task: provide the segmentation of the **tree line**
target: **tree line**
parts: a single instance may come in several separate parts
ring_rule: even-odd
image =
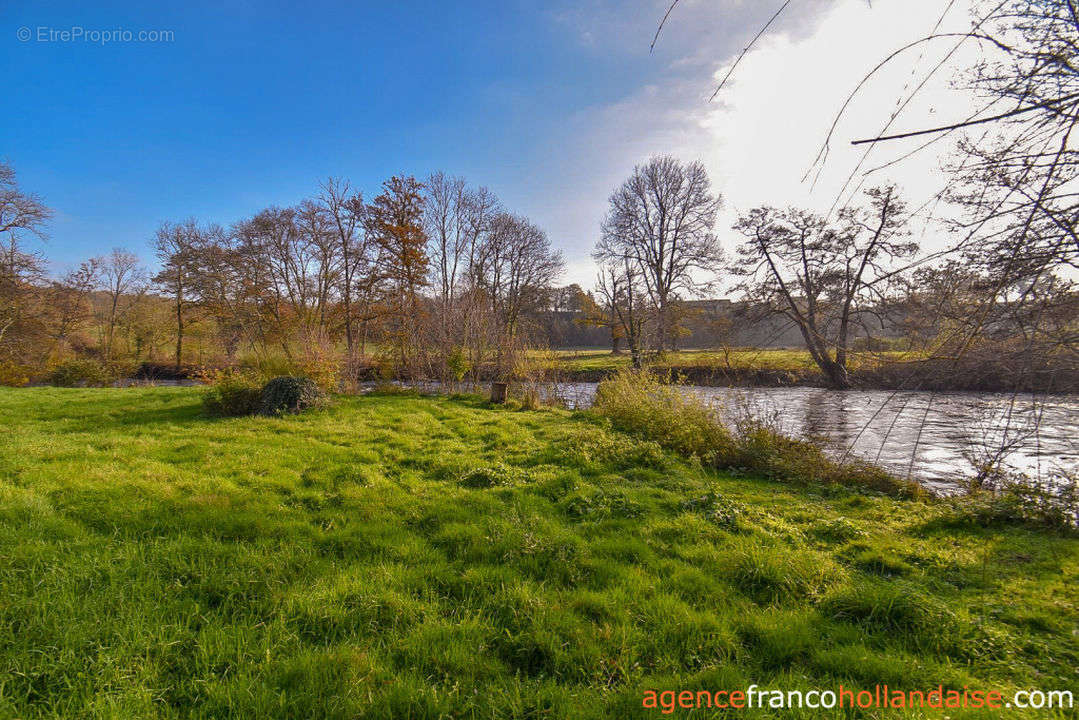
[[[86,261],[59,278],[48,278],[43,256],[25,249],[31,236],[42,237],[51,212],[38,197],[19,191],[10,166],[3,166],[0,218],[6,241],[0,288],[0,361],[6,382],[23,382],[69,356],[93,357],[108,365],[154,360],[165,342],[176,373],[193,364],[233,366],[241,357],[281,357],[300,367],[315,364],[351,380],[374,370],[393,377],[452,379],[518,376],[529,364],[528,348],[548,343],[544,313],[568,311],[578,325],[605,328],[617,354],[625,344],[635,365],[677,346],[689,326],[700,327],[698,302],[723,277],[740,293],[742,314],[712,317],[712,335],[721,339],[738,322],[774,328],[776,316],[795,329],[826,381],[836,388],[850,387],[850,356],[869,339],[901,333],[925,356],[957,359],[988,347],[996,360],[1007,347],[1027,365],[1070,348],[1076,298],[1070,284],[1049,271],[1034,288],[1013,283],[1020,295],[1001,298],[995,248],[988,257],[920,264],[910,229],[911,212],[893,185],[869,189],[862,205],[849,205],[831,217],[796,208],[757,207],[739,216],[731,229],[743,238],[728,256],[713,228],[722,202],[701,164],[659,155],[640,165],[611,195],[593,255],[600,269],[593,290],[554,286],[564,263],[544,232],[527,218],[508,212],[489,190],[437,171],[424,179],[392,176],[370,202],[345,179],[327,179],[314,195],[292,206],[267,208],[228,226],[190,220],[161,224],[152,244],[160,269],[151,275],[132,252],[118,249]],[[981,323],[976,339],[968,333],[972,315]],[[199,341],[197,360],[188,343],[193,336]]]
[[[0,357],[8,381],[30,377],[50,363],[73,354],[91,355],[106,363],[118,362],[118,333],[130,339],[126,361],[146,359],[146,345],[159,345],[162,334],[172,338],[171,360],[177,371],[191,361],[185,347],[194,330],[220,352],[214,361],[229,364],[245,352],[261,358],[276,354],[298,362],[319,358],[354,366],[374,355],[392,364],[395,375],[459,378],[470,369],[486,367],[496,374],[509,374],[530,339],[529,314],[545,304],[564,263],[544,231],[528,219],[508,211],[489,190],[437,171],[423,180],[399,175],[384,182],[378,195],[368,201],[347,180],[332,178],[322,183],[316,195],[289,207],[269,207],[228,226],[191,220],[162,223],[152,245],[160,269],[151,275],[132,252],[120,249],[86,261],[60,278],[48,278],[44,256],[27,248],[32,235],[43,239],[51,212],[39,197],[19,190],[11,167],[3,164],[0,229],[7,240],[0,280]],[[164,328],[162,306],[169,308]],[[141,316],[153,312],[156,322]]]

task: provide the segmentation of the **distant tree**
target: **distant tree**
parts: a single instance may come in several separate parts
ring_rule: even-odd
[[[48,302],[52,313],[53,320],[51,327],[56,351],[62,353],[75,334],[93,316],[92,295],[99,282],[100,266],[95,258],[82,263],[76,268],[68,272],[59,280],[51,283]]]
[[[601,299],[600,308],[610,324],[614,351],[617,351],[617,338],[624,338],[630,351],[633,365],[638,368],[642,366],[644,347],[644,331],[649,317],[647,296],[638,265],[629,259],[624,259],[619,262],[608,262],[601,265],[597,281],[597,294]]]
[[[621,346],[624,336],[624,331],[613,306],[600,294],[599,299],[591,293],[587,293],[581,298],[579,315],[574,321],[579,325],[590,327],[604,328],[609,332],[612,355],[618,355],[623,352]],[[601,280],[596,280],[598,285]]]
[[[175,346],[174,363],[177,371],[181,369],[184,335],[189,313],[196,303],[196,292],[202,250],[210,241],[210,237],[222,233],[219,227],[200,228],[194,218],[182,223],[162,223],[155,236],[155,252],[162,269],[153,277],[153,281],[171,300],[175,325]]]
[[[354,304],[357,292],[364,279],[374,273],[373,245],[366,232],[366,206],[361,192],[353,192],[348,180],[329,178],[322,186],[320,201],[332,224],[333,237],[340,260],[339,286],[346,343],[347,356],[351,360],[355,351],[355,324],[357,320]]]
[[[107,296],[104,325],[103,359],[108,362],[112,361],[115,348],[116,329],[122,314],[131,308],[141,297],[145,290],[146,273],[137,255],[125,250],[117,248],[108,255],[97,259],[103,290]]]
[[[391,288],[387,301],[390,308],[391,333],[403,369],[409,367],[410,351],[416,340],[415,332],[424,315],[419,293],[428,283],[429,257],[427,253],[427,238],[423,224],[424,209],[423,184],[414,178],[393,176],[383,183],[383,191],[367,208],[368,231],[380,250],[379,261],[382,275],[389,281]]]
[[[508,213],[500,213],[492,219],[490,232],[477,256],[474,273],[477,288],[488,301],[494,324],[494,341],[497,349],[496,364],[498,373],[505,373],[510,355],[516,348],[520,335],[522,317],[527,311],[539,309],[549,302],[550,288],[556,278],[561,274],[564,264],[561,254],[554,250],[546,233],[526,218]]]
[[[799,329],[811,356],[833,387],[849,388],[848,361],[851,324],[858,310],[871,311],[867,303],[881,300],[886,283],[892,276],[890,262],[914,255],[918,246],[908,240],[904,227],[906,209],[893,186],[868,190],[868,206],[843,210],[835,223],[829,223],[822,217],[804,210],[759,207],[740,217],[734,227],[746,237],[731,271],[742,278],[739,288],[750,302],[759,303],[790,319]]]
[[[661,156],[635,167],[632,176],[609,197],[610,207],[602,226],[602,236],[593,255],[597,261],[617,266],[629,261],[636,266],[636,272],[658,312],[658,349],[673,349],[677,335],[675,307],[681,294],[697,292],[702,286],[693,273],[715,271],[723,253],[712,228],[722,199],[712,193],[706,171],[700,161],[684,164],[670,156]]]

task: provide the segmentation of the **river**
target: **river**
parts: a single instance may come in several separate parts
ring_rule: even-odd
[[[902,476],[909,476],[938,491],[947,492],[974,474],[972,462],[982,460],[1006,446],[1008,467],[1039,479],[1058,471],[1079,470],[1079,395],[1019,396],[1003,393],[932,392],[897,392],[874,390],[839,391],[808,387],[762,388],[729,388],[682,386],[685,392],[694,393],[720,408],[722,415],[729,420],[746,411],[774,422],[791,435],[821,439],[837,454],[849,453],[877,463]],[[596,383],[568,383],[558,386],[557,394],[571,407],[582,408],[592,404]]]

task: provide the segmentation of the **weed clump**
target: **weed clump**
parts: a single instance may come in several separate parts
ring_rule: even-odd
[[[924,492],[916,483],[898,478],[879,468],[863,462],[840,462],[828,457],[824,450],[812,442],[791,438],[768,424],[755,419],[744,419],[736,423],[733,432],[724,425],[716,410],[703,400],[659,380],[645,370],[623,370],[597,387],[594,411],[609,419],[614,426],[654,441],[664,447],[716,468],[749,472],[785,482],[834,484],[860,487],[900,496],[919,496]]]
[[[491,464],[468,469],[461,473],[457,483],[463,487],[478,489],[512,485],[527,478],[527,474],[521,469],[512,467],[502,462],[496,462]]]
[[[830,543],[838,543],[865,536],[865,532],[854,525],[848,518],[839,517],[825,522],[818,522],[811,527],[808,532],[813,538]]]
[[[626,436],[620,433],[598,432],[590,432],[575,437],[566,444],[565,456],[576,464],[589,465],[597,465],[619,470],[643,468],[664,469],[669,465],[668,456],[657,442]]]
[[[890,581],[865,581],[838,591],[824,598],[819,605],[821,612],[832,617],[879,630],[897,630],[930,634],[941,638],[947,637],[955,625],[956,619],[954,614],[940,602],[929,598],[908,582],[894,580]]]
[[[698,512],[710,522],[726,529],[735,530],[739,528],[739,520],[746,512],[746,505],[727,499],[714,490],[703,496],[682,501],[681,509]]]
[[[325,402],[325,397],[317,384],[311,379],[305,377],[283,376],[272,379],[262,388],[259,405],[259,412],[264,415],[275,416],[287,413],[297,413],[310,409],[322,406]]]
[[[592,488],[579,490],[568,495],[559,503],[567,516],[577,519],[634,518],[643,515],[643,507],[622,492],[614,491],[608,492]]]
[[[781,553],[774,549],[748,543],[743,548],[733,551],[728,558],[725,573],[729,580],[743,593],[760,604],[769,605],[819,596],[840,574],[839,569],[822,554],[784,549]]]
[[[645,370],[623,370],[597,386],[594,409],[609,419],[615,427],[638,434],[682,455],[696,457],[706,462],[721,457],[728,457],[733,453],[734,445],[731,434],[718,418],[713,409],[703,402],[682,392],[676,387],[659,381]]]
[[[838,461],[830,458],[820,446],[809,441],[790,437],[764,422],[752,419],[742,419],[736,425],[736,450],[732,457],[719,460],[721,464],[746,469],[776,480],[806,484],[813,483],[860,487],[897,496],[909,497],[922,495],[923,491],[916,483],[896,477],[882,468],[857,460]]]

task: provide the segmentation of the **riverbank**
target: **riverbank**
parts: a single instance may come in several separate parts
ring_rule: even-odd
[[[1073,363],[1019,361],[1005,354],[947,358],[900,352],[857,353],[849,364],[852,388],[871,390],[1060,393],[1079,393],[1079,368]],[[648,368],[656,375],[681,384],[714,387],[828,387],[828,381],[805,350],[749,348],[725,352],[718,350],[693,350],[673,352],[648,360]],[[560,351],[553,354],[547,369],[549,377],[566,382],[600,382],[632,364],[628,354],[613,355],[607,351]]]
[[[1005,392],[1079,394],[1079,367],[1074,362],[1018,360],[1008,353],[981,353],[959,358],[928,357],[915,353],[887,351],[854,354],[849,364],[852,388],[866,390],[957,392]],[[829,387],[828,381],[805,350],[744,348],[728,350],[683,350],[648,358],[647,366],[655,376],[675,383],[708,387],[760,387],[764,388]],[[533,377],[544,377],[548,382],[597,383],[632,365],[629,353],[613,354],[605,350],[562,350],[534,354],[520,369]],[[144,363],[131,374],[134,381],[167,382],[189,382],[211,368],[180,367],[157,363]],[[377,382],[389,376],[405,382],[425,379],[396,375],[371,357],[354,363],[352,382]],[[468,372],[469,379],[480,383],[503,378],[492,368],[481,367]],[[282,359],[271,359],[268,364],[281,370],[277,374],[304,373],[302,364]],[[324,374],[328,369],[322,365],[317,369]]]
[[[327,410],[294,417],[215,420],[202,415],[200,388],[58,389],[0,389],[0,421],[9,433],[0,450],[0,663],[10,671],[0,689],[0,715],[20,717],[109,714],[289,717],[657,717],[640,707],[645,690],[871,688],[986,690],[1074,689],[1079,623],[1079,540],[1032,528],[981,524],[982,516],[941,500],[898,499],[855,488],[786,484],[707,470],[582,414],[562,410],[516,411],[472,399],[399,395],[338,398]],[[984,711],[958,711],[950,717],[984,717]],[[770,711],[745,710],[745,717],[771,717]]]

